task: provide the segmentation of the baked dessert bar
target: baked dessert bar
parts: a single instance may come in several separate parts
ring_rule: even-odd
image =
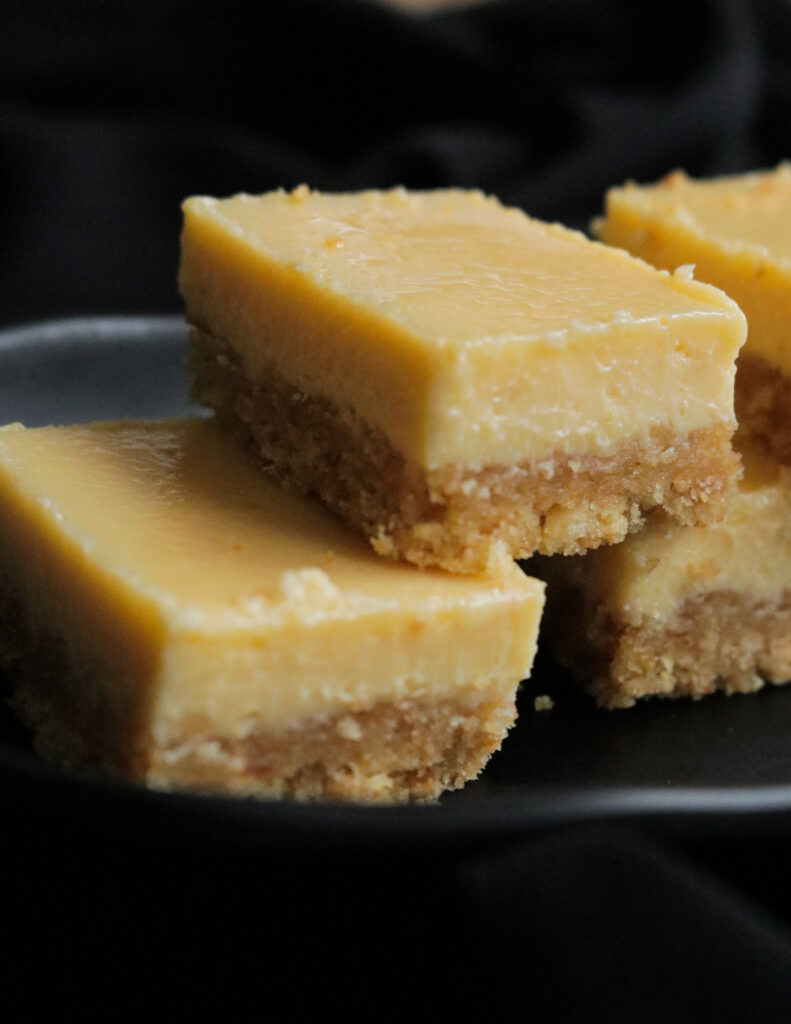
[[[721,288],[734,298],[748,317],[749,337],[739,359],[739,370],[736,381],[736,407],[740,428],[767,437],[777,458],[791,464],[791,207],[791,166],[784,164],[771,171],[696,181],[677,170],[656,185],[642,186],[631,184],[609,191],[606,202],[606,216],[595,224],[601,240],[621,247],[659,267],[673,269],[682,264],[695,263],[695,276]]]
[[[728,692],[749,692],[760,688],[765,680],[778,683],[791,679],[791,470],[775,460],[761,440],[739,435],[738,440],[746,470],[724,520],[708,526],[679,526],[661,514],[654,516],[645,530],[619,545],[571,558],[538,559],[530,567],[548,582],[548,636],[558,659],[571,666],[592,691],[600,705],[623,708],[646,696],[699,698],[719,688]]]
[[[150,423],[129,422],[27,430],[17,424],[0,430],[0,586],[2,663],[13,686],[13,700],[44,754],[67,764],[85,765],[161,787],[182,786],[304,798],[403,800],[432,798],[475,777],[512,725],[517,684],[530,673],[544,588],[505,560],[492,577],[457,577],[382,560],[317,505],[281,490],[211,421],[195,419]]]
[[[579,551],[617,541],[642,523],[645,510],[661,506],[684,523],[711,519],[738,471],[732,449],[734,364],[746,331],[743,315],[729,298],[682,272],[671,276],[556,225],[542,224],[479,193],[458,191],[320,194],[301,187],[292,192],[186,200],[179,280],[192,332],[194,393],[255,446],[276,477],[299,490],[315,492],[385,554],[460,572],[479,571],[502,548],[512,555]]]

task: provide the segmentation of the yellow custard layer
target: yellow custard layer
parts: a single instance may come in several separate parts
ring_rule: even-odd
[[[745,312],[750,327],[746,351],[791,375],[791,335],[788,325],[791,314],[791,167],[785,163],[772,171],[708,180],[694,181],[678,170],[657,184],[641,186],[632,183],[611,190],[607,195],[605,216],[595,226],[602,241],[625,249],[656,266],[672,270],[681,265],[695,263],[695,276],[725,290]]]
[[[523,463],[555,452],[609,454],[625,441],[645,438],[653,427],[669,427],[680,435],[715,424],[733,424],[733,363],[746,334],[743,315],[729,298],[683,273],[669,276],[559,226],[540,223],[479,193],[450,190],[415,194],[402,190],[326,195],[300,190],[218,200],[199,196],[185,201],[180,282],[189,321],[232,346],[253,382],[273,370],[300,389],[354,410],[367,424],[382,431],[396,449],[426,470],[460,462],[468,466]]]
[[[271,484],[210,420],[176,420],[160,423],[129,422],[27,430],[15,424],[0,431],[0,589],[19,605],[29,633],[61,642],[88,697],[91,688],[139,730],[161,740],[191,721],[211,723],[219,735],[242,737],[252,728],[280,730],[313,716],[370,707],[380,700],[452,698],[474,702],[477,690],[497,679],[512,690],[531,670],[544,588],[505,560],[494,577],[457,577],[438,571],[423,571],[384,560],[317,506]]]
[[[747,594],[755,603],[778,600],[791,586],[791,471],[773,460],[759,442],[740,437],[739,446],[746,470],[721,522],[699,527],[677,526],[663,517],[654,520],[640,533],[615,546],[600,549],[569,561],[564,568],[578,575],[596,607],[607,609],[619,622],[640,626],[667,620],[690,597],[721,591]]]

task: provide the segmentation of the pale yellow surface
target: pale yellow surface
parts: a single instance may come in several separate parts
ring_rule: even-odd
[[[415,194],[401,190],[325,196],[303,189],[219,200],[199,196],[185,201],[180,282],[189,320],[233,346],[253,380],[272,365],[298,388],[355,409],[370,425],[381,429],[395,447],[427,469],[457,462],[476,467],[530,460],[555,452],[609,453],[624,440],[643,438],[653,426],[670,426],[679,433],[732,420],[733,362],[746,334],[743,315],[726,296],[683,275],[667,275],[561,227],[538,222],[479,193],[450,190]]]
[[[243,736],[254,726],[278,729],[319,713],[364,708],[381,699],[454,696],[474,702],[476,690],[495,678],[512,690],[531,670],[544,588],[506,560],[491,579],[419,570],[384,560],[316,505],[286,493],[268,481],[209,420],[175,420],[162,423],[122,423],[26,430],[18,425],[0,429],[0,566],[7,585],[15,586],[35,630],[64,638],[73,660],[113,682],[148,690],[152,727],[162,742],[181,720],[209,720],[226,735]]]
[[[714,591],[729,590],[747,594],[756,601],[778,599],[791,585],[791,470],[782,468],[758,444],[741,439],[745,473],[722,521],[706,527],[678,527],[665,520],[653,523],[621,544],[581,556],[578,567],[599,601],[613,612],[618,620],[637,625],[667,619],[687,597]]]
[[[659,267],[673,269],[680,265],[694,263],[696,277],[720,287],[736,300],[748,318],[749,334],[746,349],[791,375],[791,208],[791,168],[784,164],[772,171],[695,182],[679,171],[653,186],[629,184],[608,192],[605,217],[595,226],[602,241],[624,248]]]

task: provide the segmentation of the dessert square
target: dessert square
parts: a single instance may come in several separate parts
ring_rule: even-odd
[[[536,551],[572,553],[620,540],[657,506],[686,523],[713,518],[738,469],[732,449],[734,359],[745,337],[745,321],[735,302],[686,273],[666,274],[560,226],[541,223],[476,191],[317,193],[301,187],[292,192],[186,200],[179,282],[192,332],[193,393],[257,448],[268,470],[289,486],[316,494],[370,540],[378,553],[460,572],[481,571],[498,550],[522,558]]]
[[[731,693],[755,691],[767,681],[781,683],[791,679],[791,468],[779,464],[762,440],[738,435],[745,468],[744,476],[729,503],[725,520],[699,527],[675,524],[659,512],[642,532],[627,539],[623,544],[571,558],[537,559],[530,568],[548,582],[547,634],[558,659],[571,667],[604,707],[626,707],[647,696],[700,698],[718,689]]]
[[[317,504],[282,490],[264,476],[213,421],[189,419],[29,429],[14,425],[0,429],[0,591],[2,664],[13,687],[13,701],[45,756],[161,787],[185,786],[279,797],[379,800],[429,799],[476,776],[514,722],[516,686],[531,670],[544,587],[505,560],[491,577],[457,577],[382,560]]]
[[[749,327],[748,340],[739,358],[739,370],[736,381],[736,409],[740,428],[767,438],[777,458],[791,464],[791,343],[788,325],[791,318],[791,166],[783,164],[773,170],[706,180],[694,180],[677,170],[655,185],[639,186],[632,183],[611,190],[607,195],[605,216],[594,226],[601,240],[623,248],[657,266],[671,270],[683,264],[694,263],[696,278],[716,285],[736,300],[746,315]]]

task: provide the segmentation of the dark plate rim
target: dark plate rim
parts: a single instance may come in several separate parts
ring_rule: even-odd
[[[617,821],[648,827],[659,832],[711,838],[739,826],[741,833],[775,827],[778,819],[789,820],[791,787],[784,785],[744,786],[569,786],[544,784],[531,787],[527,794],[518,786],[466,791],[464,802],[454,803],[454,794],[448,794],[438,804],[369,805],[335,802],[305,803],[179,791],[158,791],[139,784],[94,777],[41,762],[6,743],[0,743],[0,803],[8,810],[32,810],[46,800],[49,816],[90,833],[120,840],[140,837],[141,824],[160,844],[193,836],[205,845],[248,850],[251,846],[272,852],[318,847],[328,855],[361,854],[372,850],[419,853],[428,846],[478,846],[527,836],[548,829]]]

